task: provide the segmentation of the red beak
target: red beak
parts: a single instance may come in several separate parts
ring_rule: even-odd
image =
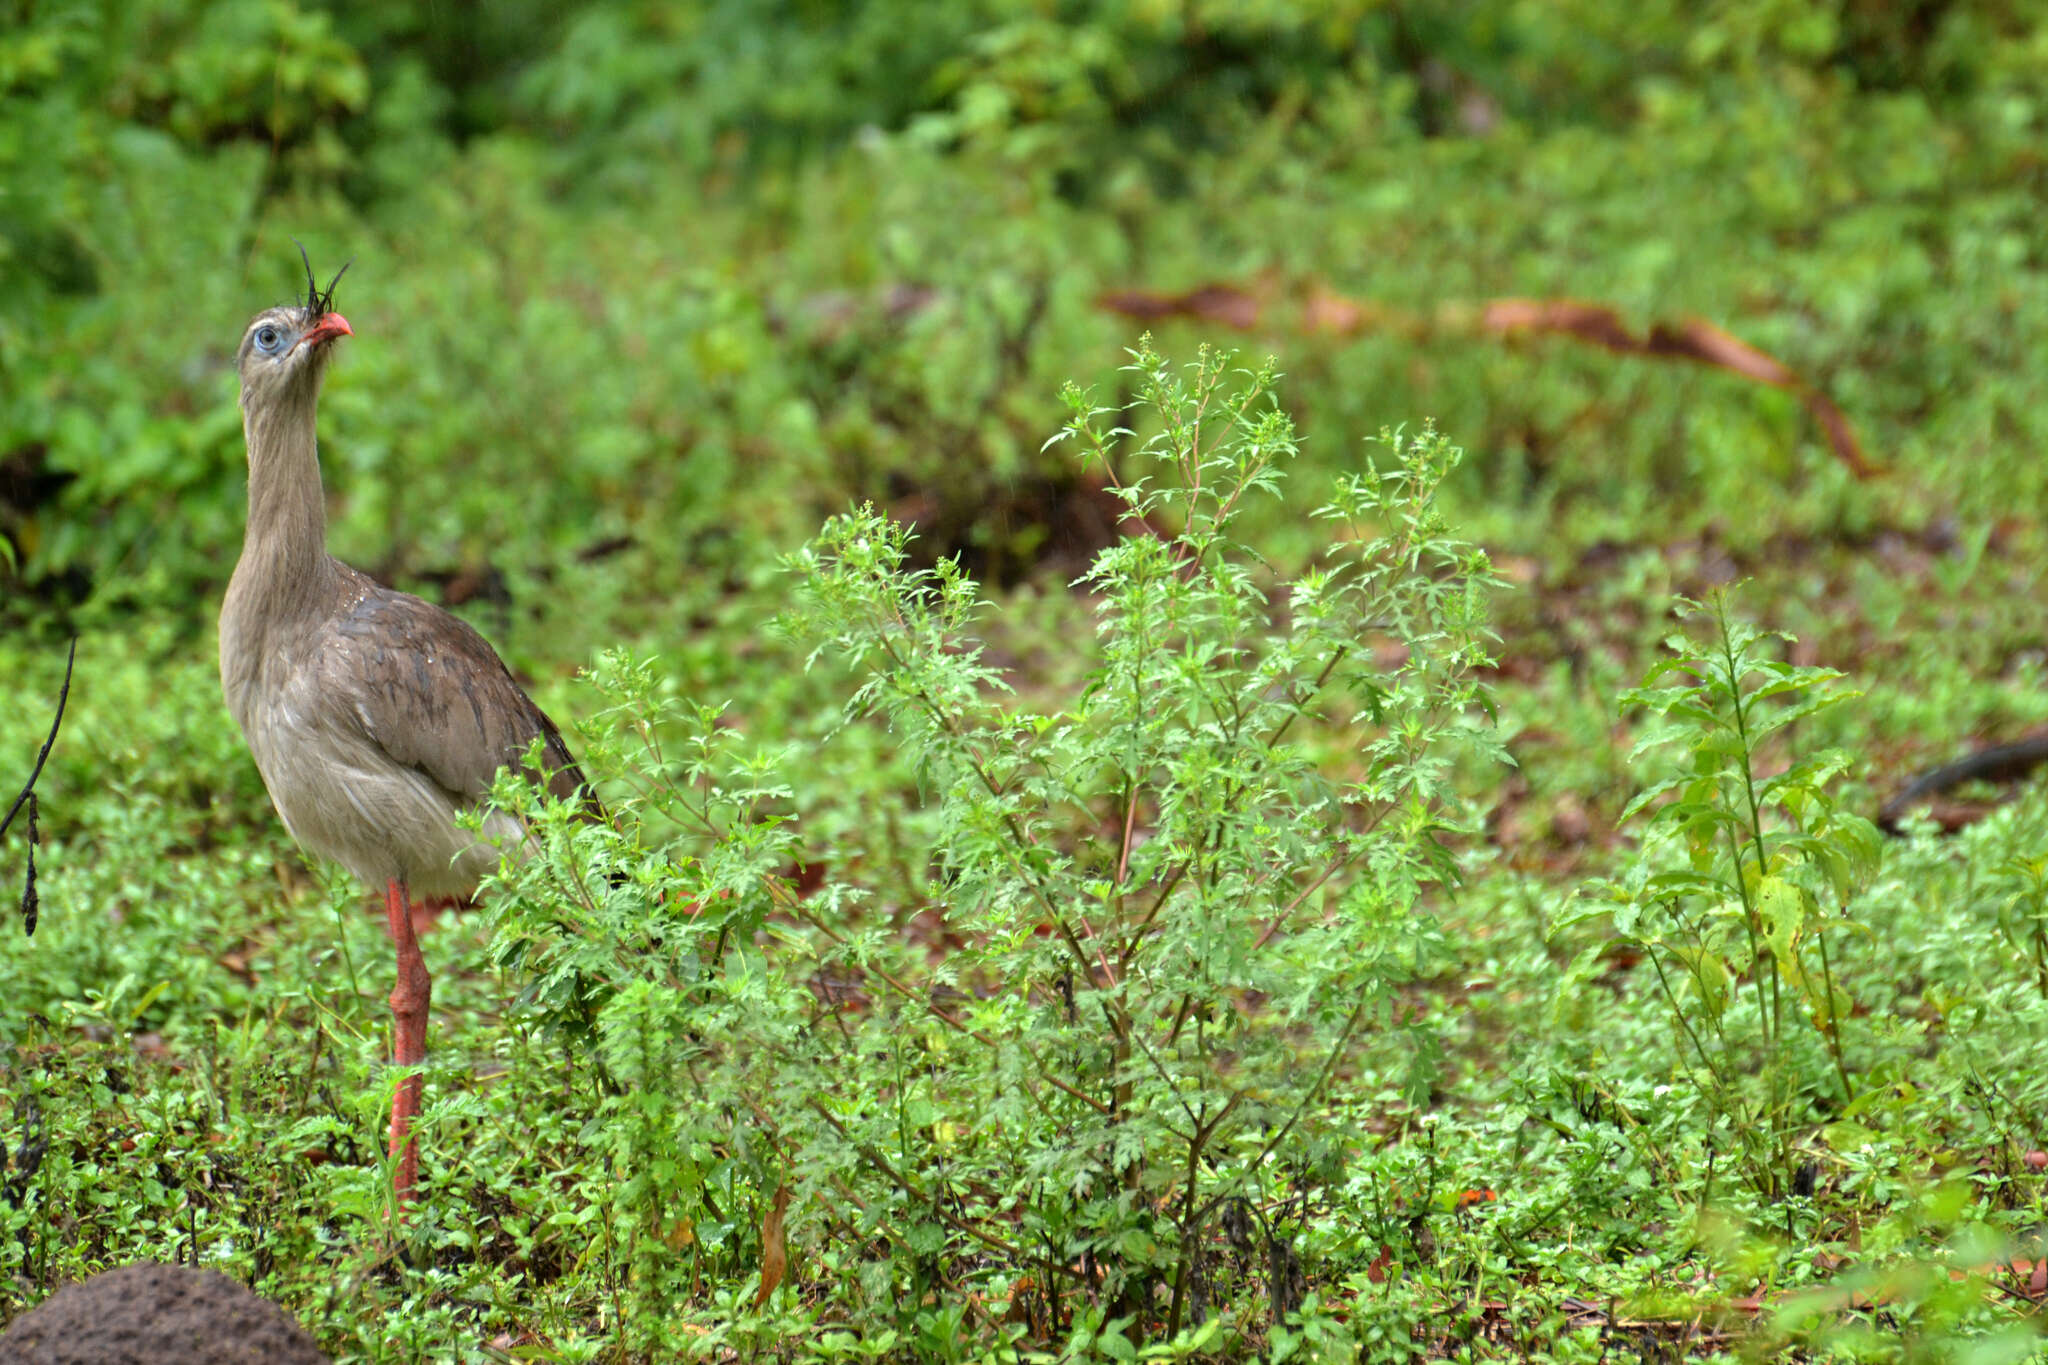
[[[337,312],[328,312],[302,337],[300,345],[309,345],[328,341],[339,336],[353,336],[353,330],[345,317]]]

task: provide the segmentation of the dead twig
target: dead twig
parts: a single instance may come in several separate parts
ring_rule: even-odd
[[[2009,743],[1987,747],[1917,777],[1881,807],[1877,824],[1888,833],[1897,834],[1906,816],[1917,806],[1933,803],[1935,798],[1969,781],[2008,782],[2024,777],[2036,767],[2048,762],[2048,733]],[[1945,809],[1937,805],[1933,815],[1945,832],[1953,832],[1986,812],[1975,809]]]
[[[70,644],[65,672],[51,729],[39,752],[32,772],[4,818],[0,818],[0,837],[4,835],[19,812],[26,806],[28,851],[24,887],[20,903],[25,935],[32,937],[37,924],[39,905],[35,851],[38,841],[38,801],[35,788],[61,727],[73,675],[77,641],[75,635]]]
[[[1860,481],[1884,472],[1869,458],[1846,415],[1824,392],[1779,360],[1709,322],[1696,318],[1654,323],[1646,330],[1631,329],[1618,310],[1605,304],[1566,298],[1494,298],[1477,303],[1450,302],[1420,313],[1338,295],[1311,281],[1292,290],[1270,277],[1248,286],[1214,282],[1178,294],[1136,289],[1113,290],[1097,295],[1098,308],[1144,323],[1182,317],[1244,331],[1262,327],[1345,336],[1388,331],[1417,340],[1443,333],[1473,333],[1505,341],[1528,335],[1561,335],[1621,355],[1683,360],[1719,369],[1793,395],[1820,425],[1833,452]]]

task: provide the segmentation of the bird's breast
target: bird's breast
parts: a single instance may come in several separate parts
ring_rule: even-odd
[[[491,840],[518,836],[518,825],[500,814],[489,819],[482,837],[458,824],[462,803],[422,772],[396,762],[365,734],[356,718],[331,713],[335,699],[318,695],[313,670],[299,669],[271,679],[260,676],[246,691],[237,717],[275,808],[296,841],[308,851],[341,864],[373,888],[397,877],[419,895],[467,895],[498,860]]]

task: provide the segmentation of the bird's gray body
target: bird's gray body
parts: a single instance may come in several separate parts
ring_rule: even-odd
[[[481,834],[460,827],[457,816],[480,803],[500,767],[519,765],[535,739],[543,742],[544,772],[555,795],[573,797],[585,784],[554,725],[520,689],[490,645],[466,623],[417,597],[387,589],[325,553],[324,512],[314,432],[314,412],[329,336],[267,356],[255,343],[260,334],[282,346],[317,329],[323,316],[298,307],[269,310],[251,323],[238,358],[250,469],[250,515],[244,545],[220,617],[221,674],[228,708],[241,727],[277,812],[300,845],[349,869],[375,889],[395,879],[420,896],[465,895],[497,863],[499,843],[520,837],[518,822],[498,812],[488,816]]]

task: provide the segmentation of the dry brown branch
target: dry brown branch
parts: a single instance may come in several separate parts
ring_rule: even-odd
[[[1281,292],[1268,280],[1251,287],[1212,282],[1179,294],[1131,289],[1101,293],[1095,302],[1103,309],[1147,324],[1178,317],[1247,331],[1262,326],[1302,333],[1353,336],[1368,332],[1393,332],[1418,340],[1436,333],[1468,331],[1503,340],[1531,334],[1565,336],[1622,355],[1686,360],[1726,371],[1794,395],[1820,425],[1837,457],[1861,480],[1883,472],[1867,456],[1845,413],[1828,397],[1780,361],[1712,323],[1697,318],[1651,325],[1646,333],[1635,331],[1609,305],[1563,298],[1497,298],[1478,304],[1448,303],[1425,315],[1340,296],[1313,282],[1295,293],[1301,301],[1289,317],[1274,305]]]

